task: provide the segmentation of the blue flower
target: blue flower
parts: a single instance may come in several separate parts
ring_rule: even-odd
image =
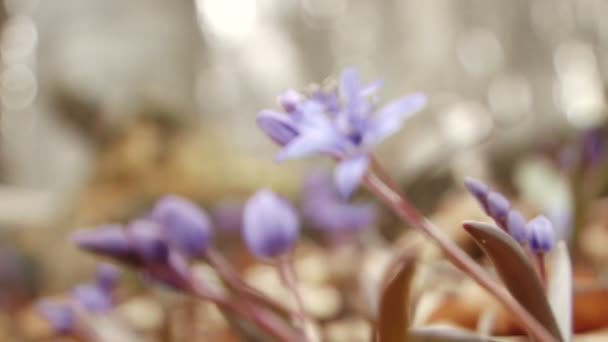
[[[341,196],[337,191],[333,183],[330,175],[323,173],[317,173],[307,178],[304,185],[304,189],[302,207],[302,211],[304,216],[314,228],[332,233],[357,231],[369,227],[371,227],[376,217],[376,209],[374,205],[368,203],[356,204],[350,203]]]
[[[292,205],[286,200],[278,196],[268,189],[263,189],[254,194],[246,203],[244,214],[243,230],[242,234],[245,242],[250,251],[255,255],[262,258],[271,258],[279,256],[289,250],[295,242],[299,236],[300,223],[297,215]]]
[[[282,94],[278,99],[284,111],[263,110],[258,114],[257,123],[274,141],[283,146],[276,157],[278,161],[318,154],[326,154],[341,160],[335,172],[335,180],[341,194],[346,197],[356,190],[369,165],[371,149],[389,136],[397,132],[407,118],[424,107],[427,98],[422,94],[416,94],[398,99],[378,109],[371,96],[380,88],[380,82],[375,82],[366,86],[362,85],[358,73],[353,69],[346,69],[342,73],[338,89],[326,90],[318,90],[307,96],[290,90]]]
[[[189,256],[196,257],[203,256],[211,240],[212,234],[212,225],[206,212],[193,203],[184,198],[173,195],[163,197],[158,201],[151,214],[150,218],[162,226],[164,235],[172,246]]]

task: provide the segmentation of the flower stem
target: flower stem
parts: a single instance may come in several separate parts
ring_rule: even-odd
[[[232,290],[250,299],[256,303],[264,305],[274,311],[281,316],[286,317],[290,317],[292,314],[291,310],[254,288],[248,285],[240,276],[228,261],[219,253],[213,249],[211,247],[206,253],[205,257],[208,263],[213,267]]]
[[[230,311],[250,321],[275,339],[273,340],[285,342],[297,341],[297,334],[291,330],[288,326],[273,314],[262,308],[257,307],[248,303],[241,304],[221,296],[212,295],[207,291],[194,284],[190,284],[185,290],[197,298],[205,300],[209,300],[216,304],[221,311]]]
[[[307,342],[317,342],[318,340],[315,333],[312,320],[306,312],[302,299],[297,287],[297,283],[294,270],[288,258],[280,258],[276,266],[277,267],[282,281],[284,285],[292,294],[295,300],[295,303],[297,308],[296,313],[294,318],[298,321],[299,326]]]
[[[516,300],[479,265],[439,229],[429,221],[411,204],[377,163],[373,163],[373,168],[383,179],[371,171],[365,175],[364,180],[365,186],[388,206],[404,221],[419,230],[432,240],[443,252],[451,263],[468,275],[497,299],[535,340],[547,342],[557,340],[520,305]]]

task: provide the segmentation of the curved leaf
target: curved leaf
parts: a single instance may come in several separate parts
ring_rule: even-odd
[[[551,271],[551,275],[548,286],[548,296],[551,307],[555,316],[563,338],[566,341],[571,341],[573,328],[572,313],[573,288],[572,281],[572,269],[567,247],[564,241],[560,241],[557,245],[552,256],[553,261]]]
[[[409,296],[411,284],[415,269],[415,252],[410,250],[399,256],[388,268],[383,283],[378,312],[378,318],[376,324],[376,340],[379,342],[402,342],[409,341],[407,333],[410,320],[409,313]]]
[[[513,297],[555,337],[561,341],[561,334],[544,291],[544,288],[538,274],[519,244],[505,232],[494,225],[477,222],[465,222],[463,226],[493,263],[500,277]]]
[[[426,327],[422,328],[412,329],[409,334],[408,342],[492,342],[493,340],[487,337],[463,330],[451,328],[437,327]]]

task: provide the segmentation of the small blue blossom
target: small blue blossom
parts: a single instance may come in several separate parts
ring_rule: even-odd
[[[162,226],[164,235],[172,246],[189,256],[196,257],[202,257],[212,238],[212,225],[206,212],[193,203],[186,199],[175,195],[162,197],[155,206],[150,216],[150,218]]]
[[[529,237],[530,247],[534,253],[543,253],[547,252],[551,250],[555,244],[555,231],[552,224],[550,220],[544,216],[540,215],[533,219],[528,223]]]
[[[335,177],[341,195],[348,196],[356,190],[369,165],[369,154],[372,148],[400,129],[404,121],[414,113],[422,109],[426,103],[426,95],[416,94],[393,101],[379,109],[371,96],[380,88],[380,83],[376,82],[366,86],[362,85],[358,73],[353,69],[345,69],[341,75],[338,89],[318,90],[307,96],[290,90],[282,94],[278,99],[284,111],[263,110],[258,114],[257,123],[274,141],[283,146],[276,157],[278,161],[303,157],[314,154],[327,154],[340,160],[340,164],[336,170]]]
[[[292,205],[286,200],[278,196],[268,189],[263,189],[254,194],[246,203],[244,214],[243,231],[242,233],[244,241],[252,253],[257,256],[263,258],[271,258],[279,256],[289,250],[298,238],[300,225],[298,217]]]
[[[330,175],[323,173],[317,173],[307,178],[304,185],[302,208],[303,215],[313,228],[333,233],[357,231],[369,227],[371,227],[376,217],[376,207],[370,203],[353,204],[344,199],[337,191]]]

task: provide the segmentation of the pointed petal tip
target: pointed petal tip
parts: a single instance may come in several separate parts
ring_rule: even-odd
[[[475,178],[470,177],[466,177],[463,182],[465,187],[469,192],[477,197],[483,197],[487,196],[489,192],[489,188],[486,184],[479,180]]]

